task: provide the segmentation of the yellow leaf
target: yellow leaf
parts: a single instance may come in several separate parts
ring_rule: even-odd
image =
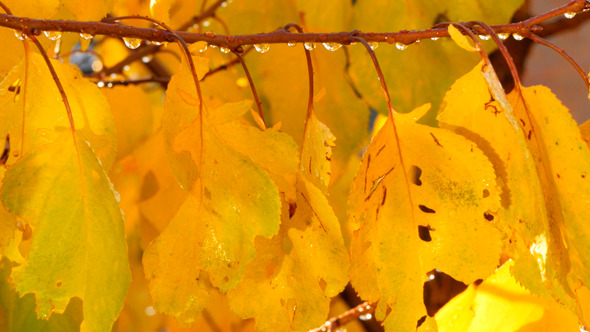
[[[501,245],[498,233],[485,215],[498,209],[499,202],[492,165],[475,144],[446,130],[428,127],[408,121],[398,121],[396,132],[390,117],[367,149],[352,187],[349,199],[349,216],[356,230],[351,241],[351,283],[363,300],[379,303],[376,309],[376,319],[385,321],[386,329],[414,330],[417,320],[426,314],[422,300],[422,290],[428,271],[438,269],[467,284],[493,273],[499,259]]]
[[[176,1],[174,0],[150,0],[150,13],[153,18],[164,23],[168,25],[170,22],[170,15],[169,13],[172,6]]]
[[[552,239],[554,244],[561,242],[567,252],[560,255],[568,255],[574,275],[572,287],[577,287],[577,278],[586,285],[590,285],[590,229],[587,222],[587,216],[590,209],[590,152],[580,133],[577,125],[567,110],[548,88],[540,86],[526,88],[520,87],[522,97],[515,90],[508,96],[524,134],[527,138],[528,148],[537,164],[537,171],[545,198],[545,204],[548,211],[550,227],[560,236]],[[560,277],[564,279],[571,270],[566,256],[558,270]]]
[[[452,25],[448,25],[448,32],[450,35],[453,41],[460,47],[469,52],[478,52],[478,48],[472,45],[472,42],[470,42],[469,38],[461,33],[457,28]]]
[[[58,140],[42,146],[15,163],[7,172],[2,191],[2,200],[8,209],[29,222],[33,231],[33,242],[25,263],[13,269],[12,276],[19,294],[35,293],[37,301],[37,313],[40,318],[47,318],[52,312],[63,313],[71,297],[77,297],[84,301],[82,331],[108,331],[119,314],[130,279],[122,216],[110,184],[99,162],[86,142],[78,138],[76,150],[69,130],[61,133]]]
[[[265,171],[256,164],[256,160],[241,153],[225,142],[223,125],[230,123],[249,109],[245,103],[235,103],[221,107],[218,114],[205,112],[200,116],[190,100],[178,95],[179,89],[170,84],[164,111],[180,117],[164,124],[167,131],[174,136],[171,146],[174,153],[187,152],[195,170],[192,187],[187,198],[168,226],[146,251],[144,258],[146,273],[157,310],[177,317],[182,325],[190,325],[206,304],[208,295],[215,287],[224,292],[235,288],[242,279],[246,267],[255,257],[254,239],[258,236],[269,238],[278,232],[280,217],[280,202],[277,187]],[[182,82],[185,78],[189,83],[182,86],[194,86],[187,67],[183,65],[173,79]],[[194,120],[181,130],[180,123],[192,116]],[[241,147],[249,142],[248,135],[244,135]],[[184,110],[189,114],[174,113]]]
[[[12,163],[20,156],[53,139],[58,130],[70,127],[68,117],[59,92],[43,59],[38,53],[28,52],[24,59],[19,65],[14,67],[0,86],[0,106],[3,110],[0,114],[0,136],[5,137],[10,133],[12,154],[8,164]],[[88,142],[106,170],[110,168],[116,156],[116,140],[114,119],[106,99],[95,85],[83,77],[81,72],[75,67],[71,65],[66,65],[56,60],[51,61],[62,84],[70,104],[76,130],[80,137]]]
[[[514,264],[510,261],[496,271],[496,273],[478,286],[472,285],[464,292],[453,299],[435,315],[439,331],[492,331],[496,332],[527,331],[579,331],[577,317],[556,303],[541,300],[537,297],[532,295],[513,278],[510,271]]]
[[[325,193],[330,182],[331,172],[332,148],[335,144],[335,138],[330,131],[328,127],[318,120],[313,112],[306,122],[300,168],[302,175]]]
[[[579,127],[582,137],[582,139],[586,142],[587,146],[589,146],[590,148],[590,120],[589,120],[580,125]]]
[[[494,166],[497,182],[500,188],[501,208],[491,212],[495,225],[507,235],[504,240],[505,251],[514,261],[512,272],[519,282],[538,295],[549,295],[548,289],[565,303],[572,301],[571,295],[564,294],[564,289],[569,288],[563,279],[564,273],[555,274],[563,264],[567,264],[567,257],[564,263],[565,248],[561,245],[561,234],[550,223],[544,203],[543,191],[538,176],[535,164],[527,145],[527,138],[520,129],[517,118],[492,70],[482,67],[481,63],[455,83],[445,97],[442,109],[438,116],[441,126],[452,130],[476,143]],[[548,240],[549,244],[543,251],[541,257],[533,257],[532,247],[540,239]],[[488,85],[499,86],[499,89],[490,89]],[[496,91],[493,96],[490,91]]]

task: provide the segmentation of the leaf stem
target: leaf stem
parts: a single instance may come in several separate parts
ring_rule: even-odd
[[[253,81],[249,71],[244,60],[240,53],[244,52],[240,46],[237,50],[232,51],[242,66],[248,80],[259,113],[259,115],[265,127],[266,127],[266,122],[263,111],[261,102]]]

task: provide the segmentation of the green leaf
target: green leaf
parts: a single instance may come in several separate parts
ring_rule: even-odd
[[[123,299],[130,281],[130,273],[127,260],[127,252],[123,229],[123,219],[109,181],[98,160],[86,142],[78,139],[75,147],[70,132],[62,132],[61,139],[40,147],[15,163],[7,172],[2,190],[2,200],[8,209],[29,223],[33,232],[32,246],[24,264],[13,269],[12,277],[19,294],[34,293],[37,300],[37,315],[46,319],[52,312],[63,313],[71,297],[79,297],[83,302],[84,320],[81,331],[105,331],[110,329],[123,305]]]

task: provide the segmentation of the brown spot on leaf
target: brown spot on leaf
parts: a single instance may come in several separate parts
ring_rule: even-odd
[[[486,198],[490,196],[490,194],[488,190],[486,189],[484,189],[483,192],[483,198]]]
[[[436,211],[432,209],[427,207],[424,205],[419,205],[419,209],[424,212],[427,213],[436,213]]]
[[[433,133],[430,133],[430,134],[434,140],[434,141],[438,146],[443,147],[442,144],[441,144]]]
[[[421,326],[425,321],[427,317],[428,316],[422,316],[417,322],[416,328],[417,326],[417,328]]]
[[[433,230],[430,226],[425,226],[419,225],[418,227],[418,231],[420,239],[426,242],[428,242],[432,241],[432,238],[430,234],[430,231]]]
[[[410,168],[410,178],[413,184],[420,186],[422,185],[422,181],[420,179],[422,173],[422,169],[415,165],[412,165]]]
[[[297,208],[297,204],[295,203],[291,203],[293,204],[289,204],[289,218],[292,218],[295,213]]]
[[[57,287],[61,287],[62,285],[62,281],[58,281],[56,284]]]
[[[494,220],[494,216],[489,212],[485,212],[484,214],[484,218],[488,221],[492,222]]]

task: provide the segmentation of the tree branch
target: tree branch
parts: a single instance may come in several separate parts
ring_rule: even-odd
[[[407,45],[423,39],[449,37],[447,29],[430,29],[414,31],[403,30],[399,32],[377,33],[372,32],[366,33],[359,32],[313,33],[292,34],[282,29],[273,32],[236,36],[220,35],[211,32],[203,33],[176,32],[185,42],[190,43],[204,41],[209,44],[234,50],[240,46],[258,44],[284,44],[289,42],[338,43],[346,45],[353,43],[357,36],[369,42],[401,43]],[[32,19],[4,14],[0,14],[0,25],[27,33],[34,31],[53,31],[70,32],[117,37],[137,38],[159,42],[172,42],[176,40],[172,33],[161,29],[143,28],[100,22],[87,22],[59,20]],[[537,24],[569,12],[577,13],[590,7],[590,3],[585,0],[575,0],[568,4],[545,13],[517,23],[492,26],[491,28],[497,33],[515,33],[525,36],[531,33],[539,33],[541,28]],[[480,34],[486,34],[486,30],[480,27],[473,27],[474,32]]]

